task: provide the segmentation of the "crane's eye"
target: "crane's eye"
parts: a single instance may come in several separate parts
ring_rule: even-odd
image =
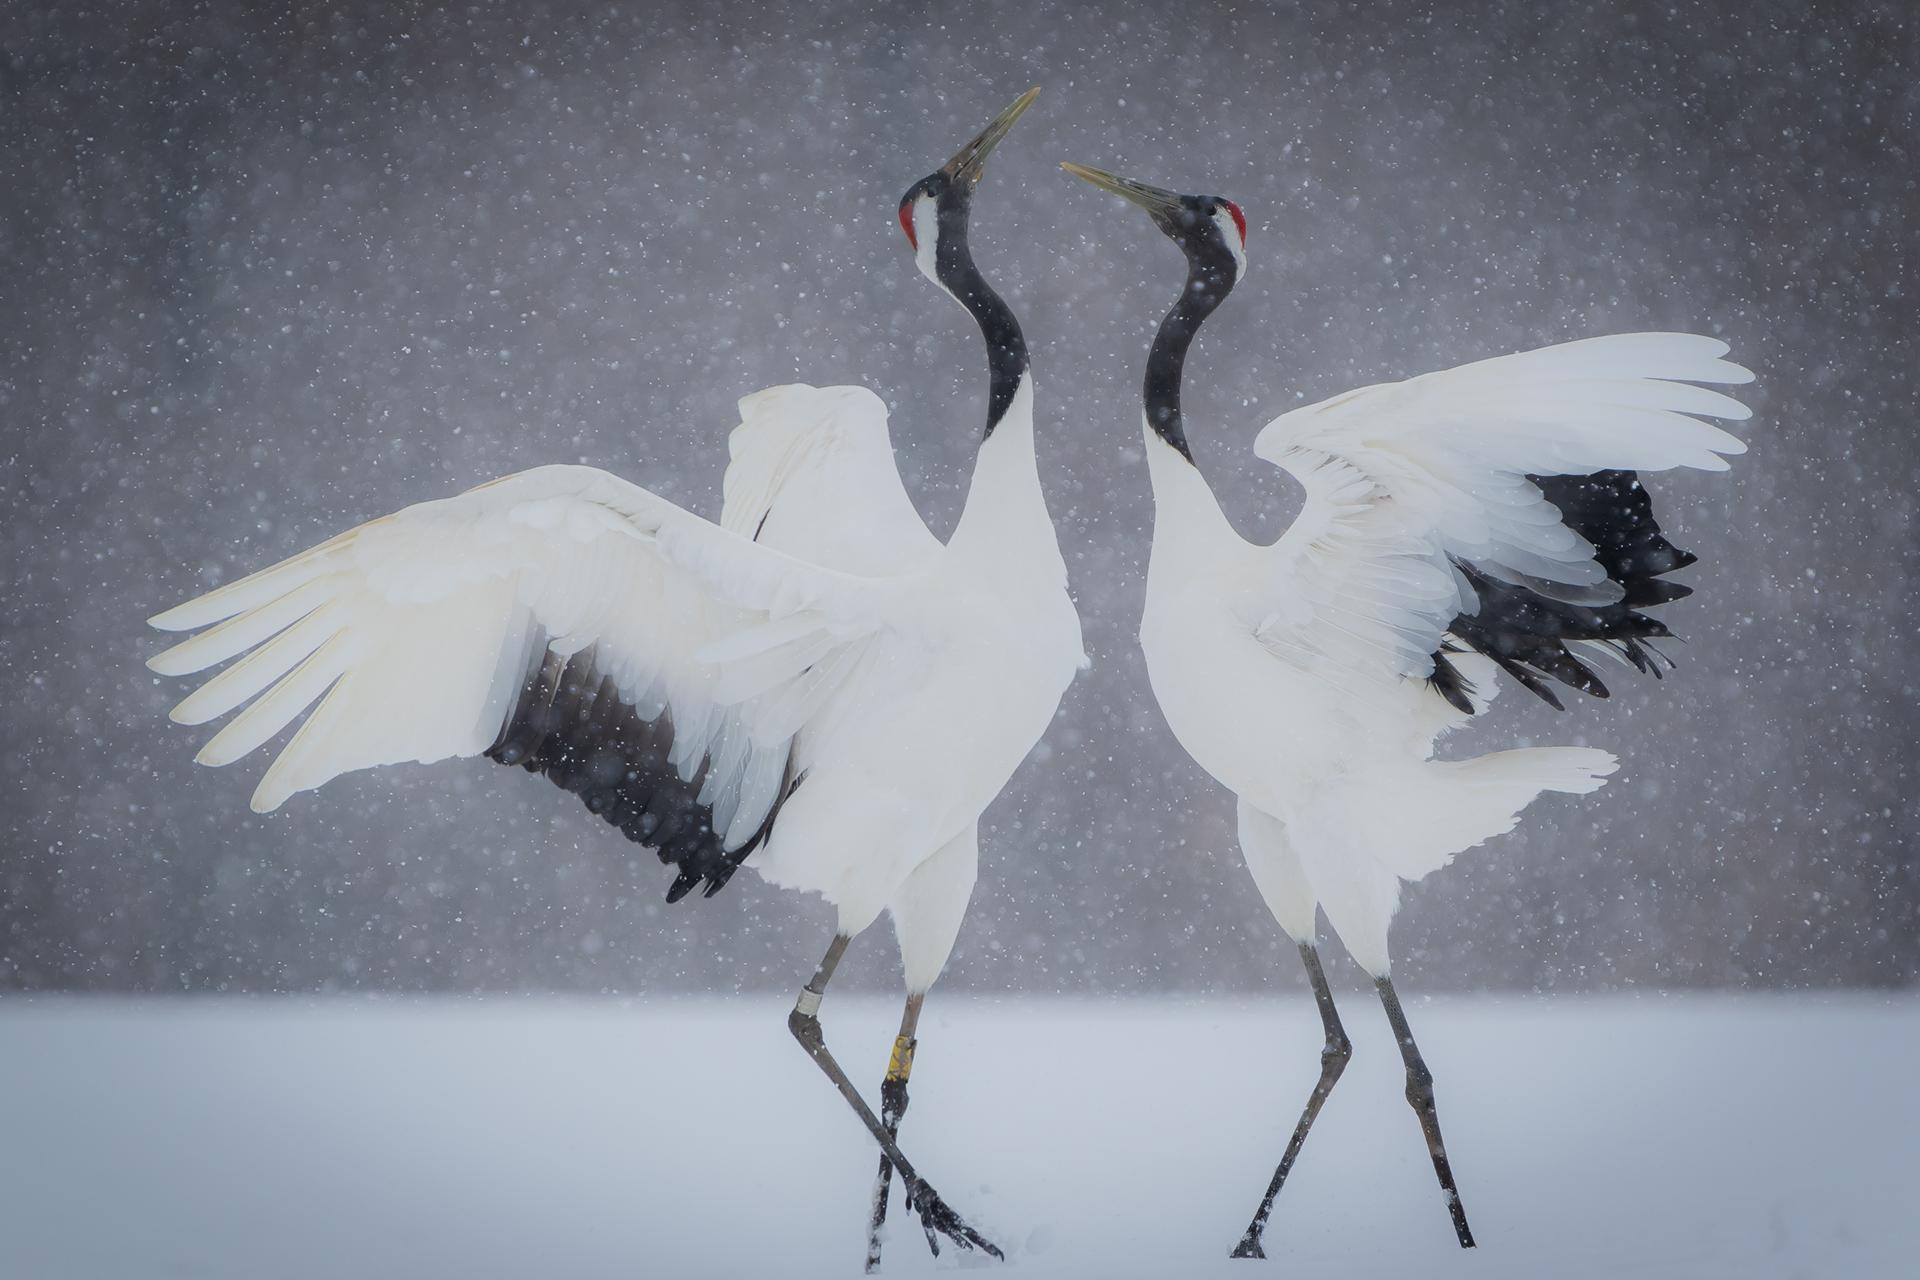
[[[1221,203],[1232,219],[1237,228],[1242,245],[1244,246],[1247,235],[1247,224],[1243,213],[1239,206],[1230,200],[1222,200]]]
[[[901,203],[898,210],[898,217],[903,231],[911,246],[917,251],[917,237],[913,222],[913,212],[914,200],[910,198]]]

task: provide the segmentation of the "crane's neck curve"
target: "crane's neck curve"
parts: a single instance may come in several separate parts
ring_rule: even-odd
[[[984,437],[989,439],[1008,412],[1031,364],[1022,328],[1008,305],[983,277],[971,255],[968,237],[970,194],[961,193],[940,202],[934,278],[975,318],[985,342],[990,374],[990,394]]]
[[[999,429],[981,443],[962,513],[948,546],[963,561],[978,560],[994,564],[996,576],[1008,579],[1023,577],[1057,585],[1065,583],[1065,568],[1039,480],[1034,431],[1034,391],[1031,373],[1023,371],[1017,378]]]
[[[1212,255],[1193,255],[1189,261],[1189,274],[1180,296],[1163,319],[1148,355],[1143,388],[1143,406],[1148,426],[1191,465],[1193,459],[1184,428],[1181,398],[1185,359],[1201,324],[1220,306],[1237,281],[1233,262],[1216,260]]]

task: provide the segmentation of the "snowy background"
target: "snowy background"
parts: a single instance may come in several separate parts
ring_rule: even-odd
[[[1135,400],[1146,340],[1181,278],[1179,257],[1136,213],[1058,173],[1065,158],[1239,201],[1251,217],[1251,273],[1198,343],[1187,403],[1198,460],[1245,533],[1276,536],[1296,498],[1248,449],[1257,426],[1299,401],[1522,347],[1641,327],[1717,333],[1761,376],[1734,472],[1655,484],[1699,595],[1670,610],[1680,670],[1559,715],[1512,692],[1460,750],[1553,741],[1610,747],[1625,769],[1594,798],[1545,800],[1521,829],[1408,892],[1395,947],[1481,1250],[1455,1250],[1382,1018],[1344,958],[1331,965],[1357,1054],[1277,1208],[1268,1249],[1290,1275],[1899,1277],[1920,1253],[1912,1154],[1920,1148],[1920,872],[1914,863],[1920,451],[1915,432],[1920,30],[1907,5],[1507,3],[1465,21],[1445,5],[962,4],[576,4],[0,3],[0,669],[9,674],[0,779],[0,1277],[844,1276],[858,1267],[871,1145],[785,1036],[782,1010],[823,946],[831,916],[742,874],[721,897],[664,907],[664,872],[552,786],[475,761],[349,777],[262,820],[245,809],[260,763],[208,772],[164,713],[184,688],[146,673],[152,612],[398,506],[545,461],[600,464],[713,514],[737,397],[777,381],[866,382],[887,399],[908,485],[938,531],[956,519],[983,412],[985,376],[973,325],[913,272],[893,217],[897,196],[1029,84],[1045,92],[992,162],[973,218],[978,258],[1024,319],[1038,365],[1042,468],[1094,658],[1035,757],[984,819],[981,885],[946,980],[926,1008],[907,1150],[1035,1280],[1249,1274],[1226,1261],[1318,1069],[1319,1030],[1292,952],[1253,893],[1234,841],[1231,799],[1183,756],[1152,705],[1134,641],[1149,527]],[[856,1082],[877,1077],[898,1006],[892,943],[881,929],[851,952],[824,1020]],[[890,1272],[929,1269],[896,1205]],[[141,1001],[71,993],[282,993]]]
[[[1011,1265],[973,1273],[1010,1280],[1261,1280],[1268,1276],[1401,1280],[1910,1280],[1920,1240],[1912,1193],[1920,1114],[1910,1105],[1917,1004],[1878,995],[1688,996],[1456,997],[1411,1012],[1435,1068],[1449,1147],[1480,1247],[1457,1249],[1383,1018],[1349,1013],[1355,1055],[1274,1210],[1265,1265],[1229,1261],[1317,1070],[1318,1021],[1306,1000],[937,998],[929,1002],[903,1139],[943,1193],[1007,1251]],[[652,999],[16,1001],[0,1006],[0,1037],[35,1051],[0,1054],[0,1096],[10,1100],[7,1149],[0,1161],[0,1274],[31,1280],[339,1280],[343,1277],[838,1280],[858,1276],[875,1161],[871,1142],[787,1038],[778,996],[725,1001]],[[892,999],[828,999],[827,1031],[877,1069],[897,1015]],[[916,1276],[936,1269],[895,1196],[885,1273]]]
[[[1662,478],[1656,488],[1700,594],[1671,610],[1679,672],[1559,715],[1510,692],[1470,747],[1553,741],[1610,747],[1625,769],[1599,796],[1543,801],[1522,828],[1409,893],[1395,939],[1409,990],[1906,986],[1920,974],[1920,872],[1915,869],[1916,380],[1916,24],[1906,5],[1505,5],[1467,22],[1425,5],[1290,8],[1014,3],[923,8],[832,0],[801,5],[404,5],[84,4],[0,6],[0,579],[7,732],[0,736],[0,986],[25,991],[451,990],[673,993],[792,989],[822,947],[830,915],[742,876],[721,897],[665,908],[663,871],[552,786],[476,761],[350,777],[263,820],[245,810],[258,763],[214,773],[189,764],[200,737],[164,719],[184,687],[147,674],[152,612],[395,507],[545,461],[597,463],[714,514],[735,398],[776,381],[867,382],[887,399],[908,484],[938,531],[955,520],[983,411],[985,376],[972,324],[913,271],[893,217],[897,196],[1028,84],[1046,91],[994,160],[975,212],[977,254],[1034,339],[1043,471],[1094,658],[1035,757],[985,819],[982,883],[943,991],[1292,991],[1299,966],[1254,895],[1234,842],[1231,799],[1183,756],[1151,703],[1134,640],[1149,524],[1134,397],[1147,338],[1181,278],[1179,256],[1138,215],[1056,171],[1069,158],[1240,201],[1252,219],[1250,275],[1198,344],[1188,408],[1198,460],[1249,535],[1283,529],[1295,498],[1248,450],[1257,426],[1298,400],[1553,340],[1651,327],[1716,333],[1758,373],[1748,456],[1729,475]],[[855,948],[843,985],[892,988],[891,941]]]

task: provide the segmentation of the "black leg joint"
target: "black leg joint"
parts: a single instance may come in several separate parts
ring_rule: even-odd
[[[1406,1081],[1406,1097],[1409,1104],[1417,1111],[1424,1113],[1433,1111],[1436,1105],[1432,1073],[1422,1060],[1416,1060],[1407,1066]]]
[[[882,1119],[890,1130],[897,1126],[906,1111],[909,1099],[906,1080],[888,1077],[881,1085]]]
[[[1352,1044],[1341,1030],[1328,1038],[1323,1048],[1322,1055],[1323,1072],[1328,1076],[1330,1082],[1338,1079],[1352,1058]]]
[[[809,1054],[818,1054],[824,1047],[824,1037],[820,1023],[816,1014],[806,1013],[797,1007],[789,1013],[788,1026],[791,1034]]]

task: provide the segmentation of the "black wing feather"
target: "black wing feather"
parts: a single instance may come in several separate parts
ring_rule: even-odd
[[[655,850],[661,862],[678,870],[666,900],[675,903],[704,882],[706,897],[720,891],[747,856],[764,841],[779,810],[798,782],[790,777],[761,827],[739,848],[729,851],[713,828],[711,807],[698,801],[710,762],[703,760],[691,779],[683,779],[671,761],[675,732],[670,708],[645,720],[598,668],[591,647],[564,657],[550,651],[544,637],[533,646],[533,658],[508,722],[486,754],[491,760],[545,775],[554,784],[578,795],[589,810],[617,828],[630,840]]]
[[[1589,607],[1553,600],[1527,588],[1490,578],[1466,561],[1455,562],[1478,596],[1478,612],[1455,616],[1448,633],[1459,645],[1487,656],[1528,690],[1557,709],[1565,709],[1547,681],[1552,680],[1602,699],[1608,696],[1607,688],[1568,646],[1569,642],[1596,641],[1609,644],[1637,669],[1659,678],[1665,657],[1645,642],[1672,636],[1666,625],[1640,611],[1686,597],[1692,588],[1662,577],[1696,562],[1697,557],[1674,546],[1659,528],[1648,492],[1633,471],[1609,470],[1586,475],[1528,477],[1560,512],[1565,523],[1594,546],[1596,559],[1625,594],[1607,606]],[[1470,711],[1472,705],[1461,690],[1467,683],[1444,655],[1460,650],[1446,643],[1435,654],[1435,674],[1428,680],[1451,705]]]

